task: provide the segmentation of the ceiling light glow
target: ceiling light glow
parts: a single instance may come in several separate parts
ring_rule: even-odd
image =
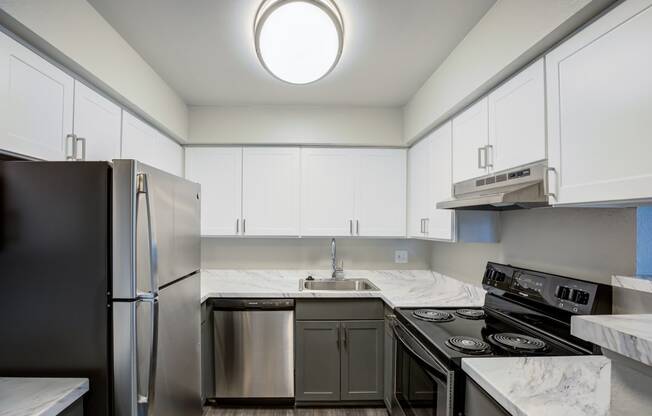
[[[265,69],[278,79],[293,84],[305,84],[317,81],[330,73],[337,64],[342,53],[343,39],[343,27],[341,15],[333,0],[264,0],[258,10],[254,23],[255,48],[259,59]]]

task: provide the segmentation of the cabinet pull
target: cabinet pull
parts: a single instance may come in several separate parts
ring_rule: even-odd
[[[76,136],[73,134],[67,134],[65,140],[66,140],[65,147],[66,160],[74,160],[76,155]]]
[[[483,147],[479,147],[477,150],[477,164],[478,169],[481,169],[485,167],[482,164],[482,153],[485,148]]]
[[[349,221],[350,235],[353,235],[353,221],[351,218]]]
[[[236,235],[239,234],[239,230],[240,226],[239,228],[240,219],[238,219],[240,218],[236,219],[236,223],[235,232]]]
[[[425,236],[426,235],[428,234],[428,228],[429,218],[424,218],[424,228],[423,232]]]
[[[547,167],[546,170],[544,177],[544,195],[550,197],[555,198],[553,199],[557,200],[557,182],[556,177],[557,173],[555,168],[553,167]],[[550,191],[550,184],[549,173],[554,171],[555,175],[555,192]]]
[[[341,343],[341,339],[340,328],[338,324],[337,331],[337,341],[336,339],[337,348],[340,349]]]
[[[242,234],[244,235],[246,232],[246,219],[242,219]]]
[[[485,168],[489,168],[487,167],[493,168],[494,166],[494,154],[493,145],[488,144],[490,145],[485,146],[485,151],[484,149],[485,157]],[[489,152],[491,155],[491,157],[489,157]],[[490,160],[491,162],[488,161]]]
[[[359,227],[359,220],[356,220],[356,233],[359,237],[360,234]]]
[[[425,232],[423,230],[423,218],[421,218],[420,221],[420,233],[421,233]]]
[[[347,329],[344,325],[342,328],[342,339],[343,347],[346,348],[347,348]]]
[[[75,149],[74,159],[78,161],[85,161],[86,159],[86,139],[81,137],[77,138],[76,136],[75,141],[75,145],[74,149]],[[80,142],[81,144],[81,157],[78,157],[77,146]]]

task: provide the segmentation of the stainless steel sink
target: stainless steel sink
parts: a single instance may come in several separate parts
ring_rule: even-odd
[[[347,291],[377,291],[381,290],[368,280],[366,279],[344,279],[340,280],[322,279],[308,280],[300,279],[300,290]]]

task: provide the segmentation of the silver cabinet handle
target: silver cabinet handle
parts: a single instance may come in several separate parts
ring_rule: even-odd
[[[424,233],[424,225],[423,223],[424,219],[422,219],[424,218],[420,219],[420,233]]]
[[[349,221],[350,235],[353,235],[353,221],[351,218]]]
[[[236,235],[239,234],[239,230],[240,226],[239,228],[240,219],[239,218],[237,219],[236,220],[235,233]]]
[[[158,249],[155,225],[152,189],[149,185],[148,174],[140,172],[137,176],[137,197],[141,194],[144,194],[147,214],[147,225],[149,245],[150,269],[150,289],[149,293],[140,293],[139,296],[146,298],[155,298],[158,294]],[[137,198],[136,204],[136,213],[138,213],[138,206],[140,198]],[[136,229],[138,229],[138,215],[136,215]]]
[[[342,328],[342,343],[344,348],[347,348],[347,329],[345,325],[343,323]]]
[[[246,219],[242,219],[242,234],[244,235],[246,232]]]
[[[356,233],[359,237],[360,233],[359,224],[359,220],[356,220]]]
[[[479,169],[483,168],[482,161],[482,152],[484,148],[483,147],[479,147],[477,150],[477,166]]]
[[[145,416],[155,416],[156,371],[158,358],[158,337],[159,315],[159,306],[157,298],[147,298],[138,300],[141,302],[149,303],[151,306],[150,321],[150,344],[147,387],[147,396],[138,394],[137,401],[137,408],[138,415]],[[140,366],[136,365],[137,371]]]
[[[76,136],[73,134],[67,134],[65,140],[66,140],[65,147],[66,160],[74,160],[76,155]]]
[[[81,137],[77,137],[79,138],[75,138],[75,146],[74,151],[75,149],[74,159],[78,161],[85,161],[86,159],[86,139]],[[80,142],[81,144],[81,157],[78,157],[77,146]]]
[[[550,197],[555,198],[553,199],[557,200],[557,172],[555,168],[553,167],[547,167],[546,170],[544,177],[544,195]],[[555,192],[550,191],[550,184],[549,173],[554,171],[555,175]]]
[[[337,326],[337,337],[336,341],[337,347],[339,350],[341,346],[341,333],[339,323]]]
[[[426,236],[428,233],[428,228],[429,218],[424,218],[424,230],[423,232]]]
[[[487,167],[493,168],[494,166],[494,154],[493,145],[489,144],[489,145],[485,146],[484,150],[485,156],[485,168],[489,168]],[[491,151],[491,156],[489,159],[489,151]],[[491,160],[491,162],[488,161]]]

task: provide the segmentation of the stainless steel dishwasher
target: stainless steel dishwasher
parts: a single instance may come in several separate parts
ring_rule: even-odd
[[[212,301],[214,326],[215,400],[274,400],[294,398],[294,299],[216,299]]]

